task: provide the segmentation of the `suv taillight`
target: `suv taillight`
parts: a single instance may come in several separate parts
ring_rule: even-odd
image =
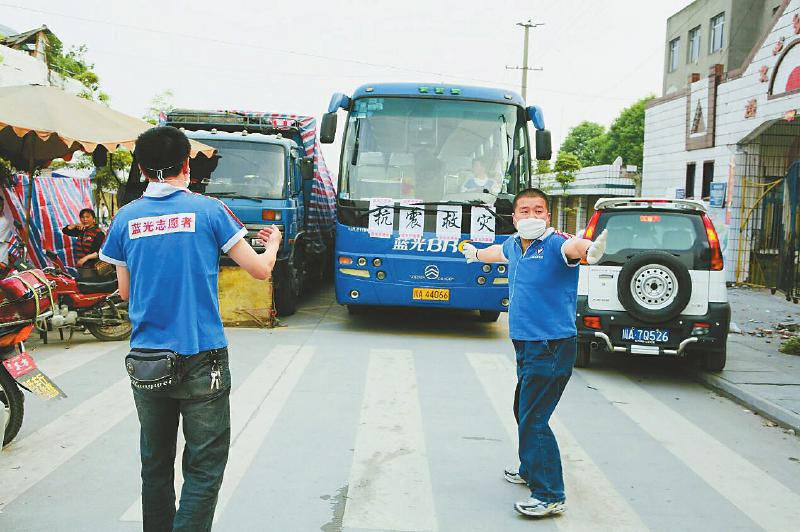
[[[704,224],[709,245],[710,245],[712,254],[710,268],[712,270],[722,270],[724,265],[721,249],[717,233],[711,220],[706,214],[702,214],[702,219]]]
[[[595,211],[589,221],[586,228],[584,233],[583,238],[593,240],[594,235],[596,228],[600,215],[600,211]],[[580,264],[585,265],[589,264],[585,259],[581,259]]]
[[[595,230],[600,216],[600,211],[595,211],[589,221],[585,230],[584,234],[584,238],[592,240],[594,235]]]

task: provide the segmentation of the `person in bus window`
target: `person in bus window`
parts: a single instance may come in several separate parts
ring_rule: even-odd
[[[489,176],[487,170],[487,161],[482,158],[475,158],[472,163],[473,176],[465,181],[462,186],[461,192],[482,192],[487,191],[490,193],[495,194],[499,191],[500,181]]]

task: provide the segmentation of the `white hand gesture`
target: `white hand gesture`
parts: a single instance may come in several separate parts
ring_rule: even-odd
[[[475,246],[469,243],[464,243],[462,247],[462,254],[465,256],[467,263],[478,262],[477,255],[478,250]]]
[[[604,229],[587,250],[587,264],[595,264],[600,261],[605,251],[607,243],[607,229]]]

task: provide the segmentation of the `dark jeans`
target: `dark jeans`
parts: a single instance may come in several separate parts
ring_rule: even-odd
[[[518,383],[515,395],[514,412],[518,422],[520,470],[518,474],[528,482],[532,497],[545,502],[556,502],[565,500],[560,454],[557,442],[549,424],[549,420],[556,407],[571,376],[576,357],[576,337],[564,339],[541,341],[513,341],[516,353]]]
[[[230,379],[227,349],[217,353],[221,374],[219,389],[211,389],[211,361],[207,358],[182,357],[182,383],[167,391],[132,390],[141,426],[140,439],[142,490],[143,529],[146,532],[189,531],[193,532],[210,530],[228,456],[230,441],[230,413],[229,409]],[[179,416],[181,416],[186,444],[183,451],[182,466],[184,480],[177,514],[175,509],[174,466]]]

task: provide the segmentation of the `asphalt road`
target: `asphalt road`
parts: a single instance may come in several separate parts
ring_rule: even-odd
[[[232,394],[232,449],[219,502],[215,530],[226,531],[384,531],[649,530],[796,530],[800,519],[800,439],[694,382],[676,361],[599,356],[592,368],[576,370],[552,423],[561,447],[567,488],[567,513],[557,518],[535,521],[516,515],[512,503],[527,496],[526,487],[504,482],[501,470],[516,461],[516,429],[511,407],[516,376],[505,315],[496,324],[481,323],[474,313],[379,309],[357,317],[335,304],[329,287],[314,295],[298,313],[273,330],[235,329],[228,330],[234,386]],[[138,425],[123,362],[127,343],[99,343],[87,335],[79,337],[68,350],[63,342],[28,344],[41,368],[65,390],[69,398],[45,403],[28,395],[24,425],[16,441],[0,453],[0,531],[140,531]]]

